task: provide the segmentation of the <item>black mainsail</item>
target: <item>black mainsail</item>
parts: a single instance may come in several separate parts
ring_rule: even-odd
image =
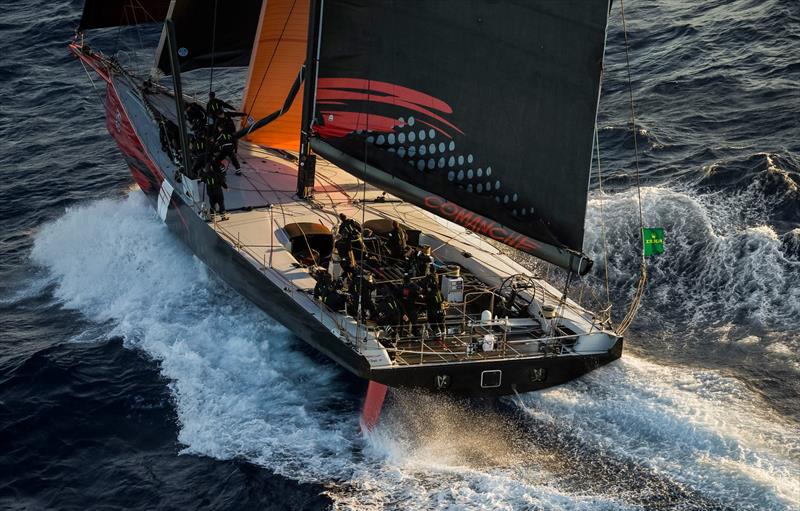
[[[509,0],[490,2],[455,0],[422,1],[376,0],[324,0],[314,123],[317,137],[311,143],[315,151],[376,186],[468,228],[563,267],[585,274],[592,264],[582,250],[593,136],[603,61],[609,0]]]

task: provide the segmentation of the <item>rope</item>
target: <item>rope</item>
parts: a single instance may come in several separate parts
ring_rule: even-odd
[[[213,89],[214,70],[215,62],[215,45],[217,22],[217,14],[218,0],[214,0],[214,7],[212,27],[211,52],[210,78],[209,83],[209,94]]]
[[[635,110],[632,88],[632,81],[630,68],[629,49],[629,43],[626,25],[626,21],[624,9],[624,0],[620,0],[621,14],[622,18],[625,46],[626,63],[628,86],[629,100],[634,141],[634,152],[636,172],[636,180],[640,225],[643,229],[643,216],[640,183],[640,170],[638,140],[638,132],[636,127]],[[642,243],[642,255],[644,259],[644,246]]]
[[[143,41],[141,34],[140,26],[136,17],[135,9],[131,9],[134,23],[133,23],[139,40],[139,44],[142,50],[144,50],[144,46]],[[136,47],[132,45],[131,47],[134,57],[134,61],[136,68],[138,74],[144,74],[142,68],[139,66],[144,62],[140,62],[139,56]]]
[[[102,103],[103,98],[95,83],[84,62],[82,59],[78,59],[80,62],[94,90],[98,97],[101,101]]]
[[[645,285],[647,278],[647,267],[645,263],[642,263],[640,277],[637,288],[629,308],[625,316],[616,329],[617,333],[624,334],[630,326],[635,318],[641,303],[641,299],[644,293]]]
[[[608,255],[606,231],[604,211],[605,194],[604,194],[601,165],[599,141],[599,134],[597,125],[595,122],[595,143],[597,158],[597,164],[600,198],[601,233],[603,249],[604,265],[604,272],[606,296],[607,301],[606,304],[609,308],[611,305],[610,289],[608,267]]]
[[[358,296],[357,316],[356,320],[357,324],[356,337],[358,339],[361,322],[362,308],[363,282],[365,278],[364,269],[364,252],[363,245],[365,217],[367,205],[366,198],[366,189],[367,185],[366,178],[368,166],[367,161],[367,156],[368,146],[367,137],[364,137],[364,161],[363,180],[359,178],[362,183],[362,200],[360,205],[362,214],[361,227],[361,237],[362,249],[360,254],[359,269]],[[365,105],[369,105],[371,98],[371,79],[368,83],[368,96]],[[366,112],[366,127],[365,132],[369,134],[369,114]],[[368,76],[371,76],[370,72],[370,65],[368,64]]]
[[[644,253],[643,232],[644,224],[641,195],[639,153],[634,102],[632,88],[632,81],[630,67],[629,48],[629,44],[625,14],[624,7],[624,0],[620,0],[620,5],[624,36],[629,99],[631,115],[631,121],[634,138],[634,151],[636,170],[636,183],[640,226],[639,235],[641,242],[641,250],[640,277],[631,303],[625,316],[616,329],[619,334],[622,334],[629,328],[635,317],[641,304],[641,299],[644,293],[645,285],[647,278],[647,265]]]
[[[559,300],[556,309],[555,314],[551,321],[551,332],[556,332],[557,327],[557,323],[563,314],[564,309],[567,303],[568,297],[568,292],[572,282],[574,274],[574,272],[570,270],[567,275],[566,281],[562,295]],[[544,296],[543,298],[542,305],[544,305]]]

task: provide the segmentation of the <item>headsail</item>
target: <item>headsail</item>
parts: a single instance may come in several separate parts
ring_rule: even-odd
[[[172,0],[168,16],[175,25],[181,72],[212,66],[218,67],[247,66],[250,61],[263,0]],[[166,74],[170,73],[169,57],[162,37],[157,54],[158,68]]]
[[[504,0],[485,4],[461,1],[325,0],[324,5],[315,119],[317,139],[311,143],[316,152],[341,164],[345,169],[435,213],[561,266],[584,273],[592,263],[581,255],[594,125],[597,107],[610,0]]]
[[[242,110],[255,119],[261,119],[282,107],[306,59],[309,7],[309,0],[267,0],[264,7],[249,70]],[[290,109],[267,127],[249,134],[246,138],[253,142],[271,147],[293,151],[298,151],[301,125],[302,101],[296,100]]]
[[[164,21],[170,4],[170,0],[86,0],[78,30],[134,25],[143,23],[158,22]]]

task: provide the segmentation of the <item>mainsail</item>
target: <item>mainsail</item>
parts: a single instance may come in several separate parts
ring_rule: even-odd
[[[363,179],[468,228],[582,274],[588,270],[592,262],[582,254],[582,248],[593,135],[602,69],[609,0],[544,0],[477,2],[458,0],[418,1],[378,0],[324,0],[314,124],[317,137],[311,143],[315,151]]]

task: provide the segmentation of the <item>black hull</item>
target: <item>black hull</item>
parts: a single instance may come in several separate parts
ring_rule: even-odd
[[[358,377],[395,387],[424,389],[458,396],[487,397],[541,389],[567,382],[620,357],[622,350],[622,338],[609,352],[598,355],[568,356],[456,363],[441,365],[398,366],[386,369],[371,369],[367,360],[336,337],[315,318],[291,297],[291,292],[276,284],[263,274],[230,244],[221,238],[178,194],[173,193],[165,221],[170,231],[186,244],[195,255],[230,286],[304,341]],[[108,83],[107,125],[124,155],[135,179],[156,209],[161,182],[165,179],[171,180],[171,172],[160,168],[138,135],[116,87],[127,88],[124,82],[112,79]],[[487,372],[491,373],[487,380],[483,375]]]
[[[490,397],[538,390],[568,382],[621,357],[623,345],[622,338],[607,354],[588,356],[552,357],[498,361],[472,362],[440,365],[404,366],[387,369],[371,369],[366,359],[342,343],[313,316],[294,301],[287,292],[270,281],[219,235],[188,206],[177,197],[167,216],[167,224],[172,232],[188,246],[206,265],[235,290],[282,324],[298,337],[358,377],[382,383],[390,387],[423,389],[464,397]],[[499,387],[482,388],[482,372],[502,370]],[[155,208],[157,196],[150,196]],[[544,374],[535,371],[544,368]]]
[[[387,371],[375,370],[371,371],[371,378],[392,387],[421,388],[463,397],[488,397],[506,395],[544,389],[571,381],[601,366],[620,358],[624,346],[621,337],[607,354],[588,356],[555,357],[438,365],[431,365],[395,368]],[[481,386],[482,374],[487,371],[501,371],[499,386],[486,388]]]

